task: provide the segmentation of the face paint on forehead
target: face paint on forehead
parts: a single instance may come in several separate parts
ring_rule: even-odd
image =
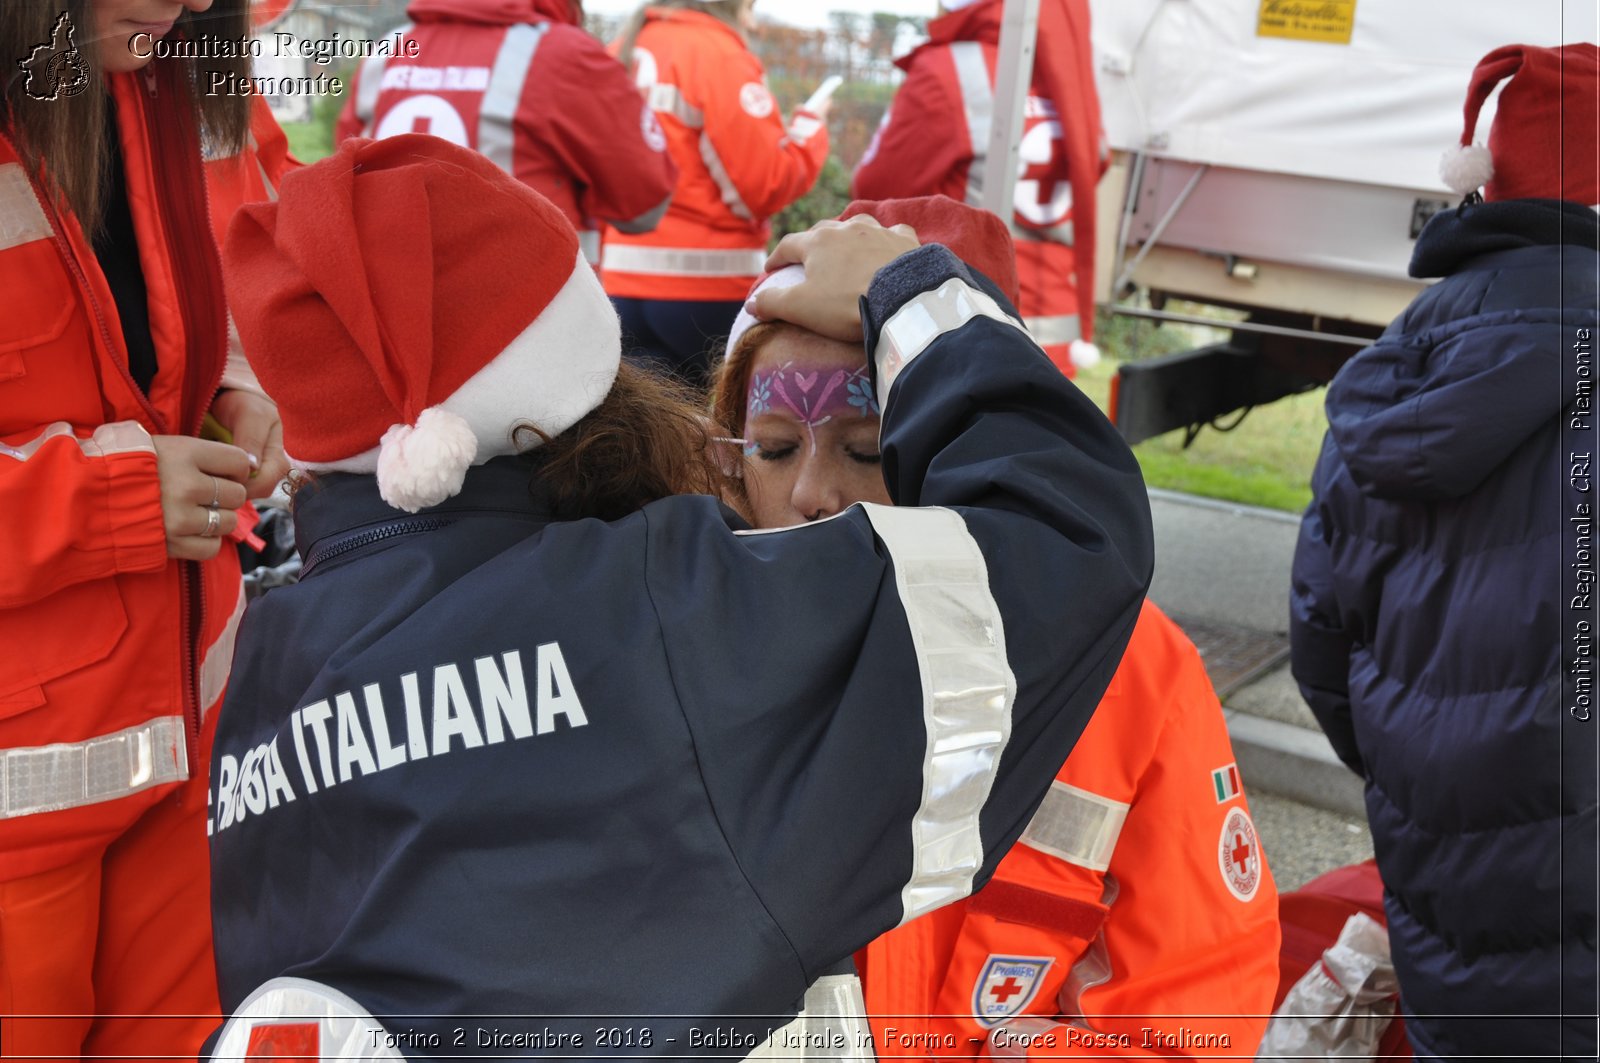
[[[752,373],[748,394],[747,418],[774,411],[791,413],[806,429],[811,438],[812,453],[816,451],[815,428],[836,418],[878,416],[879,408],[865,367],[853,371],[834,366],[821,366],[791,361],[768,373]],[[746,444],[747,456],[757,449],[754,444]]]

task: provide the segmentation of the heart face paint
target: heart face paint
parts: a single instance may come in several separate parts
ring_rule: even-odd
[[[817,447],[815,429],[837,417],[876,417],[881,413],[866,369],[848,370],[838,367],[790,361],[767,373],[752,373],[747,398],[747,419],[774,412],[790,414],[807,430],[813,455]],[[745,454],[751,457],[759,448],[752,443],[745,445]]]

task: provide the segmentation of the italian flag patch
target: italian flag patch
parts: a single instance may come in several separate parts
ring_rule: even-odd
[[[1237,769],[1235,763],[1212,771],[1212,780],[1217,802],[1221,804],[1238,796],[1241,792],[1241,786]]]

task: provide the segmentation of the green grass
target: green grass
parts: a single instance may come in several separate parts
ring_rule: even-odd
[[[1309,481],[1326,427],[1323,405],[1326,389],[1319,389],[1252,410],[1236,430],[1224,433],[1206,427],[1186,450],[1181,430],[1158,436],[1132,448],[1149,485],[1239,503],[1293,512],[1302,511],[1311,500]],[[1118,364],[1109,357],[1091,369],[1079,372],[1076,383],[1103,411],[1107,408],[1110,383]]]
[[[333,152],[332,131],[327,124],[318,122],[283,123],[291,153],[300,161],[309,164],[329,155]]]

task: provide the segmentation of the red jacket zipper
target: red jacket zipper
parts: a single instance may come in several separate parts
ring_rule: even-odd
[[[215,272],[199,266],[202,260],[215,257],[214,249],[197,245],[194,225],[184,225],[181,232],[187,246],[180,246],[177,234],[186,212],[198,202],[201,211],[195,224],[209,226],[209,201],[199,158],[198,129],[187,122],[162,119],[155,111],[159,92],[156,70],[146,69],[143,102],[145,122],[153,146],[153,157],[169,166],[155,186],[167,207],[161,214],[186,337],[186,369],[198,372],[209,354],[214,367],[192,407],[185,407],[191,418],[183,427],[187,435],[197,436],[226,370],[226,320]],[[199,673],[206,618],[203,570],[198,562],[183,562],[180,568],[183,629],[188,633],[184,649],[184,688],[189,758],[192,772],[208,770],[198,763],[202,711]],[[185,135],[193,130],[198,142],[186,144]],[[218,315],[207,329],[204,314]],[[212,240],[208,230],[200,234],[205,241]],[[186,403],[191,394],[185,388]]]

